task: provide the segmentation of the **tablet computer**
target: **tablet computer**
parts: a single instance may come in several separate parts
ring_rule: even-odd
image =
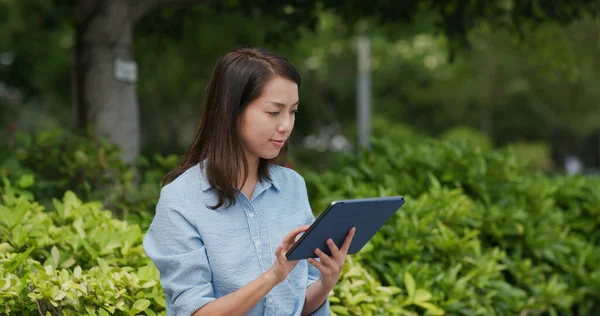
[[[386,197],[355,199],[333,201],[308,229],[294,244],[286,254],[287,260],[296,260],[319,257],[313,252],[318,248],[331,257],[331,252],[326,242],[330,237],[340,249],[351,227],[356,227],[355,234],[347,254],[354,254],[361,250],[364,246],[393,214],[403,206],[405,201],[401,195],[392,197]]]

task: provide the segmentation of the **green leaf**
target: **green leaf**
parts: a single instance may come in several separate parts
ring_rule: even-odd
[[[156,316],[157,314],[153,311],[150,309],[146,309],[144,312],[147,314],[145,315],[152,316]]]
[[[150,288],[154,287],[157,283],[157,281],[153,280],[149,281],[148,281],[144,283],[139,287],[143,288]]]
[[[64,291],[60,290],[53,296],[53,300],[58,301],[62,300],[66,295],[66,293]]]
[[[16,225],[18,226],[15,226],[12,232],[12,241],[15,246],[20,247],[24,246],[27,240],[28,234],[27,230],[21,225]]]
[[[335,313],[341,315],[351,315],[346,307],[338,305],[334,305],[330,307],[330,310]]]
[[[438,316],[445,315],[445,314],[444,310],[428,302],[415,302],[415,304],[427,310],[425,315],[434,315]]]
[[[80,241],[84,248],[90,255],[94,260],[99,259],[99,255],[97,251],[84,239],[80,239],[79,241]]]
[[[82,270],[80,266],[79,265],[75,267],[73,271],[73,276],[77,279],[81,278]]]
[[[26,214],[29,209],[29,203],[20,203],[11,209],[1,204],[0,205],[0,224],[4,224],[6,226],[11,230],[16,225],[22,221]]]
[[[69,280],[70,276],[69,278],[69,271],[66,269],[62,269],[59,274],[60,275],[61,281]]]
[[[405,272],[404,275],[404,280],[405,286],[407,290],[409,298],[411,298],[414,296],[416,285],[414,279],[410,273],[409,272]]]
[[[68,281],[64,283],[62,287],[63,289],[72,290],[74,289],[79,291],[81,293],[86,294],[87,292],[85,287],[81,284],[76,283],[71,280],[68,280]]]
[[[60,252],[56,246],[53,246],[51,249],[52,264],[54,268],[58,268],[59,266],[60,256]]]
[[[109,266],[105,260],[101,258],[97,258],[98,266],[101,268],[102,272],[107,273],[110,271],[110,267]]]
[[[350,270],[345,273],[345,276],[348,277],[355,277],[360,276],[364,273],[363,272],[359,267],[351,267]]]
[[[26,189],[31,187],[34,183],[35,182],[33,174],[26,174],[21,176],[18,182],[18,186],[23,189]]]
[[[164,308],[166,308],[166,299],[164,295],[159,295],[161,296],[155,296],[154,299],[155,303]]]
[[[348,301],[349,304],[353,306],[359,305],[359,304],[363,302],[367,302],[372,301],[372,297],[371,299],[367,294],[368,293],[360,292],[362,293],[358,293],[350,298]]]
[[[84,223],[83,218],[79,217],[73,222],[73,226],[77,232],[80,238],[82,239],[86,238],[86,233],[84,227]]]
[[[15,269],[25,260],[27,259],[29,255],[35,248],[30,248],[25,251],[26,252],[21,253],[14,258],[7,264],[5,266],[5,272],[8,273],[12,272]]]
[[[64,206],[61,201],[55,198],[53,198],[52,201],[55,209],[59,216],[59,218],[63,219],[64,217]]]
[[[416,302],[422,302],[430,300],[432,298],[432,294],[428,291],[424,289],[418,288],[415,293],[414,300]]]
[[[159,278],[159,272],[155,266],[155,265],[151,263],[147,265],[140,268],[137,273],[138,278],[142,281],[149,280],[155,280]]]
[[[90,305],[86,305],[85,308],[85,309],[89,315],[96,316],[96,309],[95,307]]]
[[[68,268],[75,264],[76,262],[76,261],[73,257],[69,257],[68,259],[61,263],[60,267],[64,268]]]
[[[146,310],[150,305],[150,301],[146,299],[138,299],[133,305],[130,311],[130,315],[134,315]]]
[[[401,289],[397,287],[393,286],[380,286],[376,288],[379,291],[384,292],[390,295],[394,295],[401,292]]]

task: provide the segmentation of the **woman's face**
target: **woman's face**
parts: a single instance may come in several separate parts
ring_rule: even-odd
[[[240,136],[247,158],[250,162],[257,161],[261,158],[266,159],[272,159],[277,157],[284,144],[288,139],[294,126],[295,118],[295,114],[298,108],[299,97],[297,84],[290,80],[278,76],[269,80],[266,84],[262,94],[254,101],[248,105],[240,120],[239,127]]]

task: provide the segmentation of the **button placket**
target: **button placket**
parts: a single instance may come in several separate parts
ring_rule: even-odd
[[[261,238],[261,232],[258,215],[256,213],[253,207],[252,203],[248,203],[245,212],[247,216],[250,229],[250,237],[255,246],[256,253],[260,264],[262,269],[264,270],[264,261],[262,258],[262,249]]]
[[[255,209],[253,204],[253,208],[256,214],[256,216],[258,225],[257,225],[262,242],[261,241],[262,246],[259,252],[260,261],[264,263],[266,269],[275,259],[275,255],[274,253],[275,249],[278,244],[274,247],[271,243],[270,236],[267,225],[258,223],[258,219],[259,217],[258,212],[260,212],[260,215],[265,222],[267,220],[264,218],[268,215],[264,209]],[[268,223],[264,222],[262,223]]]

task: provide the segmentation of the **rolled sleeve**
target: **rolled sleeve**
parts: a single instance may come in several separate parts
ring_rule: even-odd
[[[160,272],[160,282],[166,296],[167,304],[167,312],[171,311],[176,315],[190,315],[211,301],[215,299],[213,289],[211,272],[203,241],[195,225],[188,220],[185,215],[188,210],[185,206],[175,187],[167,185],[161,191],[154,218],[144,238],[143,246],[147,254]]]

